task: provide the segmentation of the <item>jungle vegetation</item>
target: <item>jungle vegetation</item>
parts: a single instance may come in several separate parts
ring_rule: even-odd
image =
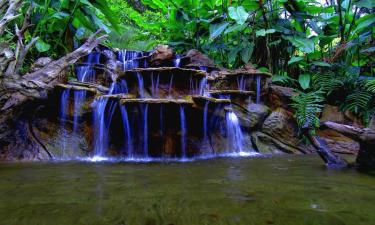
[[[295,116],[300,127],[309,127],[313,131],[320,126],[318,114],[326,103],[339,106],[342,111],[349,111],[357,115],[366,125],[375,112],[374,46],[375,16],[375,2],[371,0],[24,0],[22,4],[20,15],[0,33],[1,44],[16,48],[17,29],[21,28],[24,20],[29,20],[30,29],[25,30],[24,41],[28,43],[39,37],[29,50],[21,71],[25,73],[33,61],[42,56],[59,57],[76,48],[93,32],[100,28],[109,34],[109,39],[103,44],[116,48],[124,48],[142,50],[150,50],[158,44],[167,44],[174,47],[180,54],[194,47],[208,55],[220,66],[231,68],[238,68],[250,63],[257,68],[272,73],[274,83],[292,88],[299,94],[293,97],[291,106],[295,109]],[[6,13],[6,1],[0,0],[0,15]]]

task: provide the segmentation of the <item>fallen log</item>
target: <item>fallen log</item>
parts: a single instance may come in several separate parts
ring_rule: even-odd
[[[369,128],[360,128],[347,125],[340,124],[328,121],[323,123],[323,128],[328,128],[334,130],[338,132],[359,142],[360,146],[360,149],[357,156],[356,163],[359,168],[368,169],[375,169],[375,135],[374,118],[372,124]]]

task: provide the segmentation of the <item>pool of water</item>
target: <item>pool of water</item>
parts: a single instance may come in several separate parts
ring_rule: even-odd
[[[21,163],[0,163],[0,225],[58,225],[62,224],[75,225],[107,224],[112,225],[177,225],[234,224],[238,225],[265,224],[296,225],[307,224],[326,225],[347,224],[359,225],[375,224],[375,174],[360,173],[353,169],[337,170],[326,169],[317,156],[287,156],[245,158],[223,158],[181,163],[177,162],[151,162],[145,163],[123,162],[95,162]]]

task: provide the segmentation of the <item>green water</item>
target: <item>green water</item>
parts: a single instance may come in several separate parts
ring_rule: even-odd
[[[77,225],[106,224],[110,225],[139,224],[149,225],[158,224],[168,225],[241,224],[281,224],[289,225],[313,224],[322,225],[351,224],[355,225],[368,224],[375,224],[375,176],[361,173],[351,169],[337,171],[325,169],[317,156],[280,156],[269,158],[246,158],[205,160],[186,163],[90,163],[80,162],[58,163],[0,163],[0,225],[58,225],[62,224]]]

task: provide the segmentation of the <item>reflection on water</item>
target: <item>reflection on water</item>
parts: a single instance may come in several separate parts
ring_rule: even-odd
[[[46,163],[0,163],[0,224],[9,225],[16,225],[105,224],[113,225],[126,224],[134,225],[141,224],[171,224],[176,225],[215,224],[299,224],[325,224],[329,225],[342,224],[371,224],[375,219],[375,194],[373,190],[375,185],[375,176],[359,173],[354,170],[328,170],[323,167],[320,159],[315,156],[279,156],[270,158],[222,158],[182,163],[178,162],[110,162],[106,161],[88,162],[83,161]]]

